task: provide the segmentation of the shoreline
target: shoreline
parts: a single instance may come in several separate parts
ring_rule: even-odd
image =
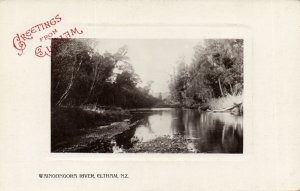
[[[73,138],[73,139],[66,143],[62,145],[58,148],[53,150],[52,152],[57,153],[67,153],[65,152],[76,153],[111,153],[113,152],[113,148],[112,150],[113,145],[112,141],[114,140],[114,137],[119,135],[126,131],[131,129],[135,127],[140,124],[143,120],[139,120],[135,122],[130,124],[127,120],[125,120],[121,122],[115,122],[109,125],[104,126],[100,126],[95,129],[91,130],[89,130],[85,133],[82,135]]]

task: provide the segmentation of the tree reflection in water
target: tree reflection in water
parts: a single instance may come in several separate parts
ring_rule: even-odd
[[[198,110],[184,109],[162,109],[149,112],[136,112],[133,114],[135,120],[140,119],[144,119],[144,123],[126,133],[124,133],[117,138],[117,144],[122,145],[127,148],[134,146],[132,143],[133,138],[143,142],[151,140],[157,137],[167,135],[171,137],[175,135],[181,135],[192,140],[189,147],[196,152],[205,153],[243,153],[243,116],[235,116],[229,113],[217,113],[199,112]]]

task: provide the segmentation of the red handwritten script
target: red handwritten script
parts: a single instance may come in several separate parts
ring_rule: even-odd
[[[48,41],[48,42],[53,38],[70,38],[77,34],[81,34],[84,32],[81,30],[77,29],[77,27],[74,27],[68,30],[63,32],[59,32],[57,28],[53,28],[59,23],[62,21],[62,17],[58,14],[57,15],[49,20],[46,21],[33,26],[22,33],[17,33],[13,38],[13,47],[19,52],[17,53],[19,56],[23,55],[25,49],[28,42],[33,40],[34,39],[35,39],[39,32],[45,31],[49,32],[46,35],[38,36],[39,42],[44,42]],[[51,46],[49,45],[45,45],[47,46],[40,44],[42,45],[38,45],[35,49],[35,55],[39,57],[50,56],[51,54]]]

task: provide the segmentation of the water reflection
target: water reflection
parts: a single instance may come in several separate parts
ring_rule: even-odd
[[[161,109],[163,110],[147,111],[137,111],[133,112],[134,120],[140,119],[144,119],[144,123],[140,125],[135,129],[133,129],[121,136],[117,138],[117,144],[125,148],[130,148],[136,140],[143,141],[148,141],[160,136],[166,135],[173,136],[178,134],[183,136],[192,140],[192,142],[187,146],[192,150],[196,152],[219,153],[243,153],[243,126],[242,122],[243,120],[241,116],[235,116],[229,113],[217,113],[199,112],[198,110],[182,109]]]

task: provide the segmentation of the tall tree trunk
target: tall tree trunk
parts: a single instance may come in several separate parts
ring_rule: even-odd
[[[78,59],[75,59],[73,68],[71,78],[69,83],[66,89],[62,95],[59,100],[56,104],[56,106],[61,106],[64,100],[68,97],[70,89],[72,88],[74,80],[75,80],[76,76],[80,69],[82,62],[83,61],[80,61],[76,69],[75,67],[77,60]]]
[[[234,94],[232,86],[230,82],[229,83],[231,95],[233,95]]]
[[[73,84],[73,79],[71,79],[71,80],[67,87],[65,91],[60,98],[56,105],[59,106],[61,106],[62,102],[66,99]]]
[[[221,84],[220,79],[221,78],[218,78],[218,82],[220,90],[222,97],[224,97],[224,96]]]
[[[95,68],[94,72],[95,70],[93,81],[88,94],[86,98],[83,103],[84,104],[88,102],[91,95],[92,94],[94,89],[96,85],[99,80],[99,76],[100,72],[99,73],[99,68],[98,64],[96,64]]]
[[[88,94],[86,98],[83,103],[84,104],[86,104],[88,101],[94,89],[96,81],[96,79],[95,81],[96,76],[93,81]]]
[[[60,80],[59,80],[54,89],[54,91],[57,89],[60,83]]]

